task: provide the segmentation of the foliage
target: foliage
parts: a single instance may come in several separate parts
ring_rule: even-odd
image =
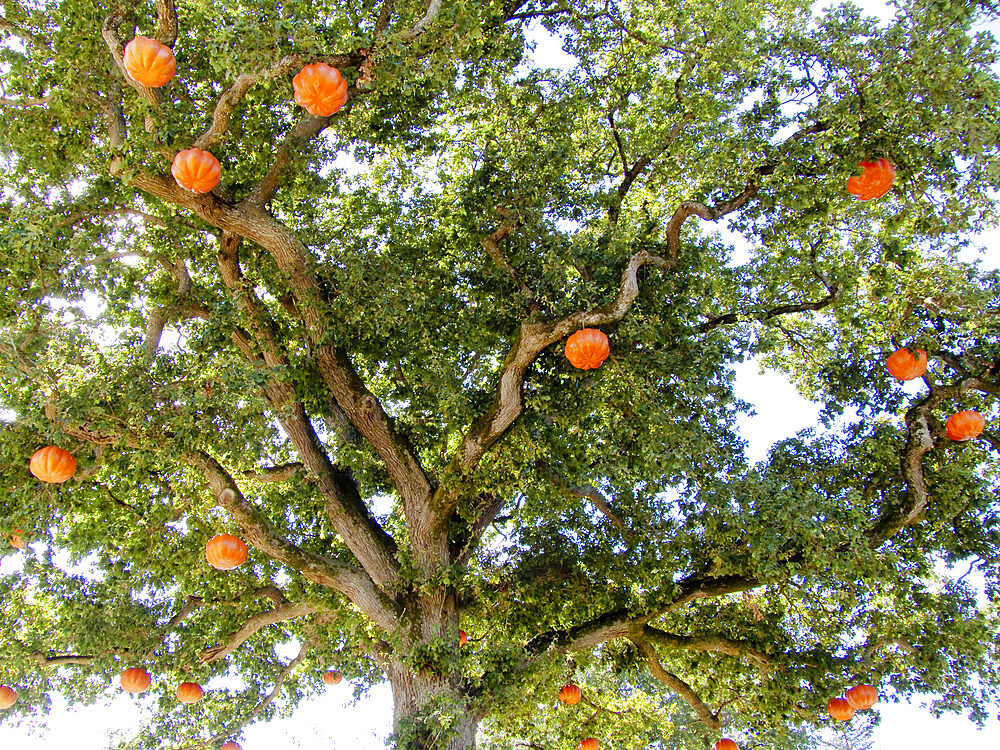
[[[890,695],[937,692],[936,710],[964,711],[980,723],[1000,688],[998,650],[1000,275],[959,259],[971,233],[994,226],[1000,177],[997,54],[989,3],[901,0],[885,24],[844,3],[819,12],[805,0],[743,0],[724,4],[578,0],[133,1],[109,8],[86,0],[4,1],[0,18],[0,109],[5,135],[0,203],[1,534],[22,528],[27,550],[6,549],[0,585],[0,679],[20,695],[4,722],[45,712],[47,691],[93,703],[126,667],[149,669],[148,729],[122,747],[220,742],[324,689],[321,675],[334,668],[357,687],[392,682],[396,746],[465,748],[510,746],[567,747],[590,735],[622,747],[703,748],[725,733],[789,750],[814,745],[828,699],[863,681]],[[748,464],[737,419],[751,408],[734,395],[732,365],[756,356],[824,404],[823,427],[777,444],[763,463]],[[309,116],[293,102],[292,76],[318,61],[338,68],[349,86],[347,105],[330,117]],[[177,77],[154,91],[124,77],[121,48],[137,33],[173,48]],[[182,190],[169,173],[176,152],[196,147],[220,161],[221,184],[201,196]],[[611,354],[598,370],[578,371],[563,356],[566,337],[585,326],[607,334]],[[28,472],[28,458],[45,444],[70,450],[79,466],[66,485],[41,485]],[[896,179],[886,195],[860,203],[845,188],[860,163],[886,158]],[[225,573],[204,563],[205,542],[226,531],[250,544],[249,561]],[[885,371],[885,356],[903,346],[928,352],[928,374],[904,388]],[[958,445],[945,437],[944,419],[965,408],[987,418],[981,438]],[[562,40],[573,67],[541,68],[530,50],[542,27]],[[182,708],[173,692],[185,680],[205,686],[206,700]],[[585,689],[579,707],[556,704],[558,688],[571,679]],[[984,591],[944,573],[959,565],[980,571]]]

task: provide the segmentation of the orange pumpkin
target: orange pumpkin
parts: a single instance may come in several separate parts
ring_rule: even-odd
[[[142,36],[136,36],[125,46],[123,58],[124,67],[133,79],[144,86],[152,88],[162,87],[175,76],[175,57],[173,51],[168,47],[153,39]]]
[[[985,418],[974,410],[967,410],[956,413],[949,417],[945,425],[947,437],[954,441],[969,441],[978,437],[983,431],[985,427]]]
[[[570,336],[565,344],[565,355],[573,366],[580,369],[597,369],[609,355],[609,341],[606,335],[598,329],[583,328]]]
[[[467,635],[464,630],[459,630],[459,647],[464,646],[468,641]]]
[[[573,705],[577,703],[581,700],[582,694],[581,687],[571,683],[563,686],[558,695],[558,701],[569,705]]]
[[[585,739],[580,742],[579,746],[579,750],[599,750],[599,743],[595,738],[591,737]]]
[[[206,559],[210,566],[219,570],[231,570],[240,566],[247,559],[247,545],[238,537],[228,534],[217,534],[207,542],[205,552]]]
[[[181,703],[192,704],[201,700],[204,694],[200,685],[193,682],[183,682],[176,688],[176,697]]]
[[[10,539],[10,545],[16,549],[24,549],[26,545],[20,535],[24,532],[20,528],[14,527]]]
[[[739,750],[736,742],[728,738],[724,738],[717,741],[713,746],[713,750]]]
[[[863,173],[859,176],[849,178],[847,184],[848,191],[859,199],[864,201],[880,197],[887,193],[893,184],[895,173],[894,167],[886,158],[881,158],[874,162],[860,162],[858,166],[863,169]]]
[[[6,710],[13,706],[17,700],[17,694],[15,690],[9,687],[0,685],[0,710]]]
[[[334,685],[339,684],[342,680],[342,674],[338,671],[327,671],[323,676],[323,682],[328,685]]]
[[[120,683],[123,690],[133,694],[140,694],[149,688],[151,684],[151,677],[147,671],[141,668],[129,668],[122,672],[120,679]]]
[[[890,355],[886,361],[887,368],[892,376],[901,381],[908,381],[922,376],[926,370],[928,362],[926,352],[918,348],[913,354],[907,348],[899,348]]]
[[[209,192],[220,182],[221,170],[220,163],[210,152],[197,148],[178,151],[172,163],[171,172],[180,187],[193,193],[200,194]]]
[[[61,448],[53,446],[49,446],[40,449],[33,454],[29,462],[29,472],[42,481],[49,483],[62,483],[68,481],[74,474],[77,462],[75,458],[68,452]]]
[[[831,698],[827,705],[827,709],[831,717],[836,720],[843,721],[850,720],[855,714],[855,708],[844,698]]]
[[[240,745],[234,741],[228,741],[220,747],[220,750],[242,750]]]
[[[868,709],[875,705],[879,699],[879,694],[876,688],[870,685],[862,684],[854,687],[847,691],[845,695],[848,702],[857,710],[863,710]]]
[[[323,63],[316,63],[306,66],[293,78],[294,100],[312,115],[321,116],[332,115],[343,107],[347,99],[347,84],[338,69]]]

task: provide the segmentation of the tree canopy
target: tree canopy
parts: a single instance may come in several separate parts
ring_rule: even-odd
[[[591,736],[607,748],[704,748],[727,734],[751,746],[805,748],[830,699],[863,682],[887,695],[940,694],[936,707],[982,719],[1000,689],[1000,502],[1000,275],[959,259],[972,233],[995,225],[1000,162],[996,39],[983,28],[996,14],[989,2],[900,0],[886,23],[846,3],[821,11],[805,0],[619,0],[145,0],[4,0],[0,7],[0,115],[2,119],[0,355],[0,527],[14,571],[0,577],[0,681],[19,697],[0,721],[45,714],[47,691],[93,703],[130,667],[149,671],[148,725],[123,748],[213,747],[321,690],[328,669],[359,687],[391,682],[397,748],[568,748]],[[731,365],[754,357],[790,377],[802,393],[822,403],[824,427],[778,443],[762,463],[747,461]],[[332,115],[310,115],[294,102],[292,76],[318,61],[339,69],[347,83],[347,105]],[[137,34],[173,49],[177,76],[149,89],[125,73],[123,48]],[[219,160],[222,181],[208,193],[186,191],[170,173],[176,153],[196,146]],[[598,369],[576,370],[563,354],[567,337],[584,327],[604,331],[611,354]],[[49,444],[71,452],[78,468],[67,483],[41,483],[28,471],[31,455]],[[861,163],[881,159],[896,169],[888,194],[862,202],[845,189]],[[249,544],[249,560],[230,572],[206,564],[206,542],[228,532]],[[907,388],[887,374],[885,357],[903,346],[926,351],[930,368]],[[555,33],[577,64],[554,70],[531,56],[530,28]],[[947,417],[965,409],[985,416],[986,432],[964,443],[946,436]],[[179,682],[200,682],[207,698],[184,706],[173,695]],[[984,576],[984,591],[941,571],[959,564]],[[572,707],[554,701],[562,684],[580,684],[585,700]]]

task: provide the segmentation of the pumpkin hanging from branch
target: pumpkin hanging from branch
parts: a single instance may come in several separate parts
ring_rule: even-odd
[[[860,176],[850,177],[847,182],[848,191],[853,195],[863,201],[879,198],[887,193],[893,184],[895,173],[894,167],[886,158],[880,158],[874,162],[860,162],[858,166],[864,170]]]
[[[599,743],[596,738],[590,737],[585,739],[580,742],[578,750],[600,750]]]
[[[327,685],[334,685],[339,684],[342,680],[342,676],[340,672],[331,670],[324,673],[323,678],[323,682]]]
[[[713,744],[713,750],[739,750],[737,743],[729,738],[722,738]]]
[[[573,705],[577,703],[581,700],[582,696],[581,688],[577,685],[571,683],[563,686],[558,695],[558,701],[568,705]]]
[[[580,369],[595,369],[599,367],[610,353],[608,337],[599,329],[584,328],[572,334],[567,340],[565,347],[565,355],[573,366]]]
[[[876,688],[870,685],[862,684],[854,687],[847,691],[845,695],[848,702],[857,710],[863,710],[868,709],[875,705],[879,699],[879,694]]]
[[[460,648],[466,644],[468,640],[467,635],[464,630],[459,630],[459,646]]]
[[[228,741],[220,747],[220,750],[242,750],[241,746],[237,742],[233,741]]]
[[[123,690],[133,694],[140,694],[149,688],[151,684],[151,677],[145,669],[139,668],[130,668],[123,671],[120,678],[120,683]]]
[[[164,86],[174,77],[176,64],[174,53],[170,48],[156,40],[142,36],[136,36],[125,47],[123,57],[123,64],[130,77],[147,88],[158,88]]]
[[[206,544],[205,556],[209,565],[219,570],[231,570],[240,566],[247,559],[247,545],[236,536],[226,533],[214,535]]]
[[[14,526],[10,538],[10,546],[16,549],[25,549],[26,543],[20,535],[24,533],[22,529]]]
[[[47,483],[63,483],[69,480],[75,472],[77,461],[70,453],[63,449],[55,446],[47,446],[36,451],[31,457],[29,464],[29,472],[40,480]]]
[[[827,708],[828,712],[833,719],[840,721],[847,721],[854,717],[855,713],[855,708],[844,698],[837,697],[829,700],[827,704]]]
[[[176,690],[176,697],[181,703],[188,704],[192,704],[201,700],[204,694],[203,690],[198,683],[190,682],[184,682],[179,684]]]
[[[17,700],[17,694],[15,690],[7,686],[0,685],[0,710],[6,710],[13,706]]]
[[[321,63],[314,63],[304,67],[293,79],[294,100],[311,114],[317,116],[329,116],[340,110],[347,101],[347,83],[337,68]]]
[[[171,172],[178,185],[187,191],[198,194],[208,193],[220,182],[221,167],[219,162],[210,152],[197,148],[192,148],[177,152],[171,167]]]
[[[886,365],[891,375],[899,381],[908,381],[921,377],[926,370],[928,362],[926,352],[920,348],[912,352],[906,348],[899,348],[887,358]]]
[[[979,436],[985,428],[985,418],[974,410],[966,410],[954,414],[948,418],[945,425],[947,437],[951,440],[961,442],[973,440]]]

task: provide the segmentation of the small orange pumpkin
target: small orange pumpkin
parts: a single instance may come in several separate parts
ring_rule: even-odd
[[[231,570],[240,566],[247,559],[247,546],[242,540],[235,536],[226,533],[216,535],[207,542],[205,552],[206,559],[210,566],[219,570]]]
[[[168,47],[153,39],[142,36],[136,36],[125,47],[123,57],[123,64],[129,75],[136,81],[144,86],[151,88],[162,87],[174,77],[176,63],[173,51]]]
[[[464,630],[459,630],[459,647],[464,646],[468,640],[467,635]]]
[[[851,719],[855,714],[855,708],[844,698],[833,698],[828,701],[827,708],[828,712],[833,719],[841,721],[846,721]]]
[[[204,694],[203,690],[198,683],[190,682],[184,682],[179,684],[176,690],[176,697],[181,703],[188,704],[192,704],[201,700]]]
[[[9,687],[0,685],[0,710],[6,710],[13,706],[17,700],[17,694],[15,690]]]
[[[197,148],[178,151],[172,163],[171,172],[180,187],[193,193],[200,194],[209,192],[220,182],[221,170],[220,163],[210,152]]]
[[[730,739],[724,738],[717,741],[713,746],[713,750],[739,750],[737,743]]]
[[[854,687],[847,691],[845,695],[848,702],[857,710],[863,710],[868,709],[875,705],[879,699],[879,694],[876,688],[867,684],[862,684]]]
[[[24,549],[26,545],[20,535],[25,532],[19,528],[14,527],[10,538],[10,545],[16,549]]]
[[[928,362],[926,352],[918,348],[913,354],[906,348],[899,348],[890,355],[886,361],[887,368],[892,376],[901,381],[908,381],[922,376],[926,370]]]
[[[36,451],[32,456],[29,462],[29,472],[43,482],[52,483],[62,483],[68,481],[74,474],[77,463],[75,458],[68,452],[61,448],[53,446],[47,446]]]
[[[220,747],[220,750],[242,750],[241,746],[237,742],[233,741],[228,741]]]
[[[149,688],[151,684],[151,677],[145,669],[139,668],[130,668],[123,671],[120,678],[120,683],[123,690],[133,694],[140,694]]]
[[[599,750],[599,743],[595,738],[591,737],[585,739],[580,742],[579,746],[579,750]]]
[[[565,347],[565,355],[573,366],[580,369],[595,369],[599,367],[610,353],[608,337],[599,329],[584,328],[577,331],[568,338]]]
[[[581,700],[582,694],[581,687],[571,683],[563,686],[558,695],[558,701],[569,705],[573,705],[577,703]]]
[[[342,674],[338,671],[327,671],[323,676],[323,682],[328,685],[334,685],[339,684],[342,680]]]
[[[887,193],[893,184],[895,173],[894,167],[886,158],[880,158],[874,162],[860,162],[858,166],[864,170],[860,176],[850,177],[847,182],[848,191],[853,195],[863,201],[881,197]]]
[[[321,63],[314,63],[304,67],[293,79],[294,100],[312,115],[325,116],[332,115],[343,107],[347,99],[347,83],[337,68]]]
[[[948,418],[945,425],[947,437],[954,441],[968,441],[973,440],[981,434],[985,427],[985,418],[974,410],[966,410],[954,414]]]

